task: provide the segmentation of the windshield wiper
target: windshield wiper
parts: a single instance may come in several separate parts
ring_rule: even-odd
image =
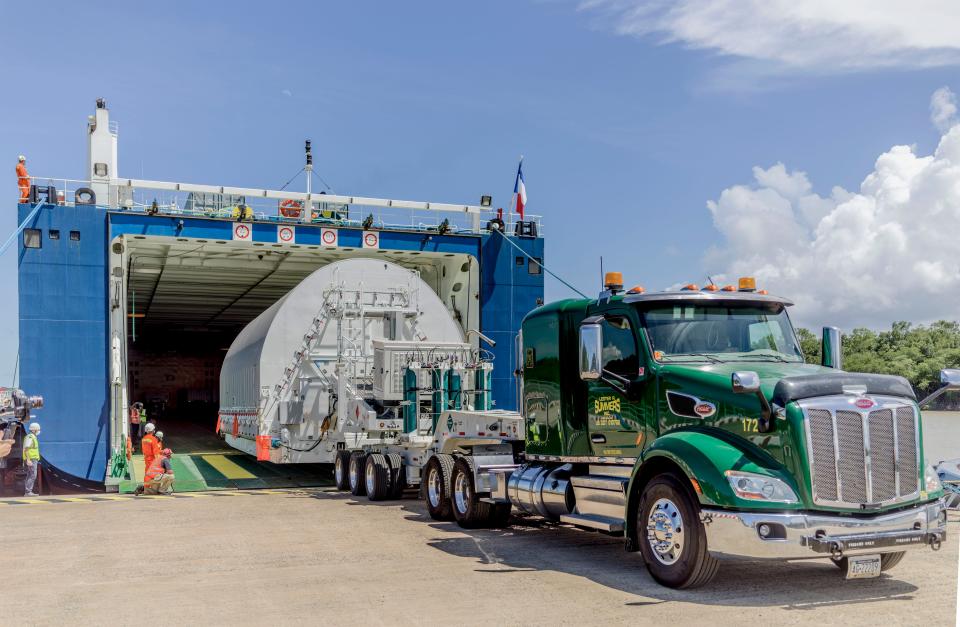
[[[781,355],[767,354],[748,354],[744,355],[740,355],[734,358],[740,360],[755,360],[768,359],[783,363],[793,363],[793,361],[785,358]]]
[[[664,357],[684,357],[688,356],[697,357],[702,357],[707,359],[712,363],[722,363],[724,362],[713,355],[706,353],[674,353],[665,355]]]

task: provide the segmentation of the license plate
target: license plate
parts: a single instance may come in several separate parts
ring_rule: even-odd
[[[881,572],[881,559],[880,555],[864,555],[862,556],[848,557],[848,565],[846,579],[871,578],[875,578],[880,576]]]

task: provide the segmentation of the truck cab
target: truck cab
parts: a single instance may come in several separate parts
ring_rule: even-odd
[[[791,301],[756,290],[753,279],[741,279],[739,286],[687,286],[679,290],[649,293],[638,287],[625,292],[615,275],[598,299],[564,300],[540,307],[525,318],[522,325],[521,409],[526,445],[514,469],[477,470],[476,499],[511,504],[522,511],[577,526],[625,536],[627,551],[640,551],[653,578],[666,586],[682,588],[704,585],[716,574],[720,555],[782,559],[830,559],[852,577],[876,576],[901,560],[906,551],[926,547],[937,549],[945,538],[946,516],[939,479],[923,457],[920,411],[911,386],[903,377],[844,372],[840,367],[838,332],[825,329],[824,361],[819,365],[806,363],[788,314]],[[944,381],[952,387],[955,373],[945,372]]]

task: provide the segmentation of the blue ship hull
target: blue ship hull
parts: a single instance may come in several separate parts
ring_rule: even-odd
[[[174,238],[231,239],[233,223],[229,220],[148,215],[90,206],[44,205],[29,225],[31,238],[39,234],[40,248],[25,247],[22,235],[18,249],[20,386],[31,394],[43,394],[43,453],[46,461],[61,471],[82,479],[104,482],[110,451],[110,413],[119,392],[110,382],[110,343],[109,244],[117,235],[145,235]],[[523,317],[544,300],[543,274],[531,273],[528,261],[498,233],[441,235],[399,230],[380,231],[381,249],[466,254],[480,262],[480,331],[496,341],[492,392],[497,408],[516,409],[514,339]],[[543,238],[510,237],[510,241],[532,257],[543,260]],[[276,243],[277,224],[252,222],[253,242]],[[320,245],[320,226],[297,225],[297,244]],[[361,248],[361,229],[339,227],[339,247]],[[34,206],[19,205],[19,221],[26,219]]]

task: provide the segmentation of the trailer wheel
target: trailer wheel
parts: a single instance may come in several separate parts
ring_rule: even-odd
[[[454,458],[449,455],[440,454],[432,456],[425,467],[422,481],[423,487],[423,496],[429,515],[435,520],[449,520],[452,516],[450,497],[452,472],[454,467]]]
[[[662,585],[678,589],[699,587],[708,583],[717,573],[719,562],[708,551],[706,534],[699,516],[699,507],[678,479],[673,474],[662,474],[655,477],[645,486],[635,513],[640,549],[651,576]]]
[[[353,451],[349,459],[348,474],[351,494],[355,496],[361,496],[365,495],[365,483],[363,475],[366,462],[366,453],[362,451]]]
[[[390,490],[390,467],[384,455],[377,453],[372,453],[366,457],[366,461],[364,471],[364,477],[365,489],[368,499],[372,501],[378,501],[383,500],[388,497]]]
[[[336,488],[341,491],[346,491],[350,489],[349,470],[351,452],[347,450],[338,450],[335,458],[334,469],[334,473]]]
[[[390,467],[390,488],[388,498],[393,499],[402,499],[405,490],[407,486],[406,481],[406,474],[402,457],[398,454],[393,453],[385,455]]]
[[[902,552],[881,553],[881,571],[885,572],[896,566],[902,560],[906,553],[901,551]],[[845,557],[838,560],[830,560],[835,564],[844,572],[846,572],[848,567],[848,558]]]
[[[476,528],[490,526],[492,519],[492,505],[480,500],[475,488],[474,470],[475,466],[474,460],[469,457],[459,457],[456,461],[452,475],[452,508],[454,517],[459,525],[464,528]]]

